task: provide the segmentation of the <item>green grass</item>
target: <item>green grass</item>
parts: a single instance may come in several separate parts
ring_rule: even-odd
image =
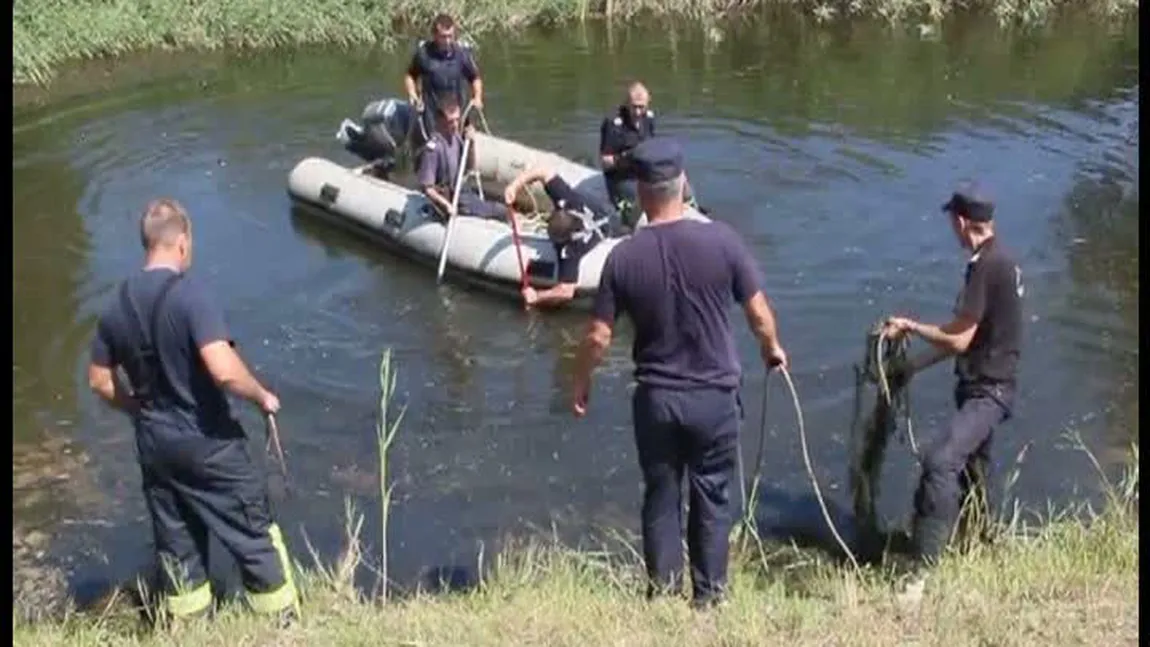
[[[348,504],[344,549],[333,564],[326,564],[311,550],[311,566],[296,566],[303,598],[303,619],[285,630],[235,607],[225,609],[212,621],[200,620],[174,630],[147,632],[121,604],[31,621],[17,599],[13,613],[13,645],[85,646],[186,644],[203,645],[664,645],[892,645],[1138,645],[1138,475],[1136,446],[1132,462],[1120,484],[1112,484],[1095,461],[1106,487],[1107,503],[1099,513],[1086,506],[1029,521],[1016,510],[999,527],[998,541],[949,554],[929,580],[922,598],[912,603],[901,597],[893,567],[848,568],[808,549],[743,540],[732,558],[730,601],[712,612],[693,612],[682,598],[644,602],[641,560],[630,541],[605,542],[602,551],[575,550],[544,539],[513,545],[495,558],[489,569],[480,554],[475,570],[484,574],[472,590],[450,594],[417,593],[405,597],[362,596],[353,584],[357,571],[381,569],[358,539],[364,519]],[[386,353],[381,364],[380,450],[381,496],[387,502],[386,452],[401,417],[387,412],[396,376]]]
[[[448,10],[460,19],[466,32],[472,36],[493,30],[513,30],[528,24],[579,21],[609,15],[614,20],[629,20],[643,16],[706,18],[721,17],[767,5],[793,6],[797,11],[825,19],[873,15],[893,21],[936,21],[966,6],[994,13],[1003,24],[1040,23],[1059,9],[1074,4],[1068,0],[480,0],[429,2],[422,0],[119,0],[15,0],[13,34],[14,84],[47,84],[61,63],[161,48],[193,49],[260,48],[299,44],[395,45],[397,35],[423,31],[431,15]],[[1091,0],[1086,4],[1105,16],[1137,11],[1138,0]]]

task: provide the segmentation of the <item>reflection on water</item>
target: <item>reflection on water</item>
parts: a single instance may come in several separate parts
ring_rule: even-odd
[[[567,414],[572,352],[585,320],[570,313],[529,314],[505,300],[451,285],[437,287],[432,273],[291,210],[283,186],[293,163],[312,154],[350,163],[331,135],[336,125],[372,98],[397,92],[403,57],[383,52],[343,52],[324,48],[221,59],[119,90],[18,107],[14,119],[14,467],[44,448],[42,429],[66,430],[95,500],[43,494],[36,510],[18,489],[13,519],[40,518],[51,530],[54,555],[108,554],[111,567],[84,557],[82,567],[123,572],[145,548],[144,512],[129,425],[87,393],[83,372],[92,321],[122,276],[141,261],[134,213],[150,198],[167,193],[189,205],[197,226],[196,272],[218,293],[245,356],[283,400],[282,427],[294,494],[277,503],[293,544],[302,546],[301,527],[326,550],[337,543],[341,497],[351,495],[366,514],[367,542],[378,543],[375,430],[380,352],[392,347],[399,369],[398,400],[408,411],[388,468],[397,480],[391,544],[398,578],[416,578],[427,565],[472,564],[478,542],[555,521],[562,538],[574,539],[599,526],[634,528],[639,479],[631,436],[629,334],[623,325],[600,373],[586,420]],[[1000,229],[1028,272],[1028,327],[1019,409],[997,448],[1004,462],[1029,440],[1036,443],[1019,491],[1028,502],[1074,497],[1096,480],[1085,460],[1056,443],[1059,429],[1079,427],[1093,447],[1115,447],[1137,434],[1137,25],[1104,26],[1072,18],[1043,33],[1007,35],[979,21],[949,22],[935,39],[923,39],[868,23],[829,29],[776,17],[730,27],[721,42],[709,42],[697,26],[529,32],[522,39],[481,41],[491,127],[498,133],[578,159],[593,159],[598,122],[619,98],[621,82],[636,75],[651,87],[660,130],[683,138],[691,180],[705,202],[742,234],[761,265],[792,362],[819,476],[839,506],[845,499],[845,434],[862,335],[876,318],[897,311],[936,321],[947,317],[964,261],[936,208],[957,178],[970,175],[991,179],[999,199]],[[772,393],[766,465],[781,526],[810,521],[799,508],[809,490],[786,400]],[[929,435],[949,412],[950,371],[940,369],[915,380],[916,428]],[[746,368],[747,451],[755,447],[763,380],[753,340],[740,326],[738,344]],[[906,512],[913,471],[907,453],[894,451],[883,505],[896,517]],[[78,533],[62,523],[70,517],[108,520],[109,526]],[[255,455],[263,455],[259,418],[243,407]]]

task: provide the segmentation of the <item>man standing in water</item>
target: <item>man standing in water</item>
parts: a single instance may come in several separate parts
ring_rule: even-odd
[[[586,415],[592,373],[610,344],[616,319],[625,312],[633,322],[636,389],[632,399],[633,425],[644,486],[642,513],[643,550],[649,579],[648,596],[677,591],[682,580],[681,521],[681,480],[686,470],[690,493],[687,535],[695,607],[705,607],[722,599],[726,590],[730,527],[733,521],[729,489],[735,475],[741,407],[738,390],[742,375],[728,314],[732,301],[741,304],[768,367],[787,366],[787,357],[777,337],[775,318],[763,292],[755,263],[733,230],[724,223],[698,221],[682,218],[684,180],[681,149],[675,141],[656,136],[637,145],[630,155],[637,182],[638,198],[650,222],[611,251],[603,268],[589,326],[576,360],[572,408],[577,417]]]
[[[972,253],[966,267],[963,287],[957,299],[952,321],[940,326],[921,323],[908,318],[892,317],[886,323],[886,334],[897,337],[910,332],[924,339],[933,349],[911,360],[896,377],[901,380],[954,355],[957,381],[954,397],[958,410],[936,439],[922,447],[922,474],[915,498],[913,537],[917,556],[923,566],[936,563],[948,542],[961,511],[963,501],[972,488],[982,491],[978,514],[989,515],[985,489],[994,427],[1010,417],[1014,398],[1023,327],[1022,314],[1023,285],[1020,268],[994,234],[994,203],[973,182],[961,185],[942,208],[961,247]]]
[[[601,122],[599,151],[601,164],[609,200],[620,212],[624,225],[633,228],[640,217],[636,212],[636,180],[629,157],[632,150],[640,143],[655,136],[655,116],[650,107],[650,95],[646,87],[639,81],[634,81],[627,85],[625,101],[617,107],[615,114],[607,117]],[[685,181],[685,198],[692,206],[694,201],[689,183]]]
[[[166,610],[175,620],[208,613],[213,602],[206,567],[209,532],[215,535],[240,564],[249,603],[255,611],[290,618],[297,609],[297,596],[281,531],[270,515],[265,480],[249,457],[244,430],[232,414],[224,390],[257,404],[269,417],[280,409],[279,399],[253,377],[233,347],[221,309],[199,280],[186,274],[192,262],[191,218],[175,200],[161,199],[147,204],[139,226],[146,255],[144,268],[122,282],[116,299],[99,318],[91,349],[88,384],[106,402],[132,418],[146,502],[151,518],[155,547],[166,582]],[[131,389],[121,381],[115,369],[124,368]]]
[[[412,58],[404,78],[404,86],[409,102],[418,112],[426,134],[430,137],[434,127],[434,117],[437,113],[436,99],[441,96],[452,96],[458,105],[465,107],[464,84],[470,85],[471,103],[477,108],[482,109],[484,105],[482,76],[470,48],[459,43],[456,38],[456,27],[454,19],[449,14],[438,14],[432,22],[432,40],[420,41]],[[416,142],[417,147],[424,142]]]

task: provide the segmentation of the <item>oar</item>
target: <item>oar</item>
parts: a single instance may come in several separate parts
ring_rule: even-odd
[[[448,215],[448,220],[444,243],[440,255],[437,274],[437,283],[441,282],[444,273],[448,248],[458,217],[458,205],[464,172],[466,168],[471,142],[471,138],[465,138],[462,154],[454,186],[454,191],[451,206],[451,211]]]

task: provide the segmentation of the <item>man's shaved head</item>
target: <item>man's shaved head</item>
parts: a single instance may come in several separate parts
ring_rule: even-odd
[[[190,218],[182,205],[173,199],[164,198],[151,201],[146,207],[141,217],[140,224],[141,241],[145,250],[150,252],[160,247],[166,247],[176,245],[181,235],[190,236],[191,230]]]
[[[650,99],[648,90],[640,81],[633,81],[627,85],[627,100],[630,105],[647,107]]]

